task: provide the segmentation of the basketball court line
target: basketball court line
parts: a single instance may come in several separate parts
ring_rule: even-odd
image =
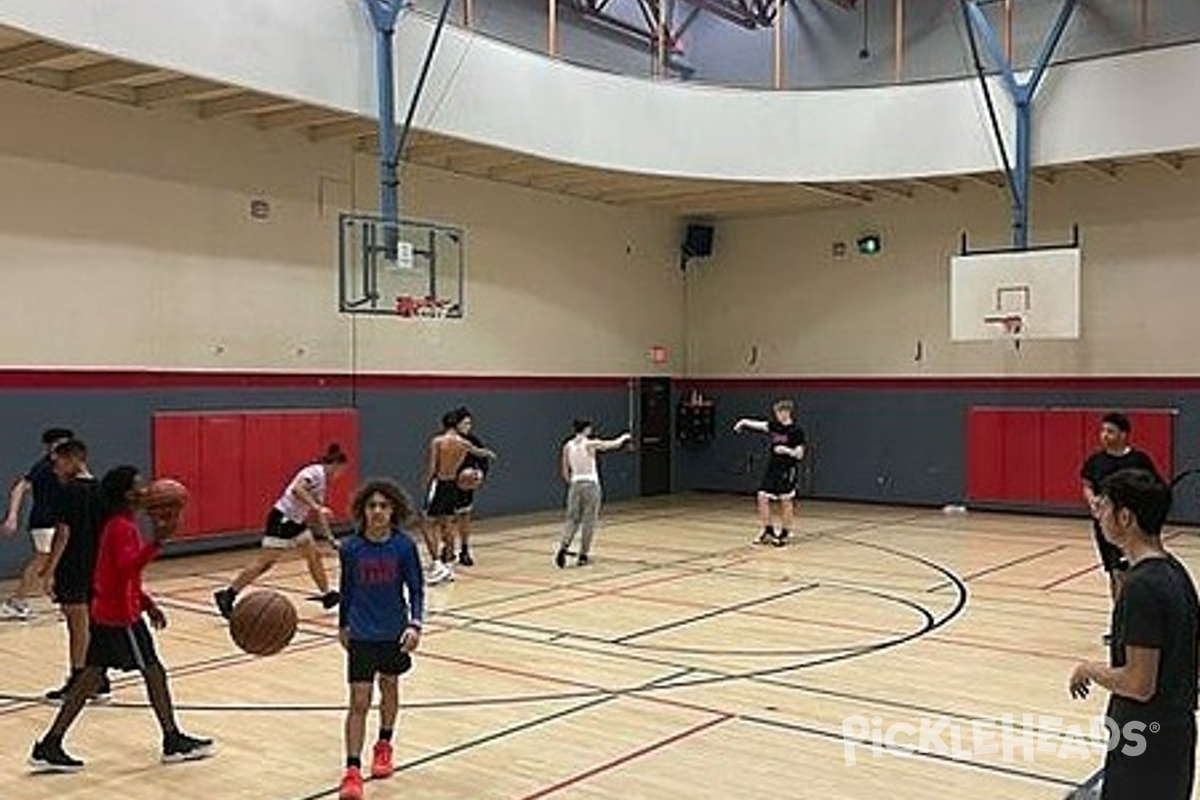
[[[1033,561],[1063,550],[1067,546],[1060,544],[1045,549],[1026,554],[974,572],[961,576],[962,580],[966,582],[1016,566]],[[930,593],[952,585],[947,581],[943,581],[925,590]]]
[[[597,776],[617,769],[629,763],[728,722],[734,717],[728,715],[723,715],[697,724],[677,733],[612,759],[601,764],[529,794],[524,795],[520,800],[537,800],[577,785]]]
[[[687,618],[671,621],[620,636],[610,641],[614,644],[625,644],[629,641],[704,621],[729,613],[733,613],[789,597],[816,588],[820,585],[814,581],[782,591],[721,607]]]

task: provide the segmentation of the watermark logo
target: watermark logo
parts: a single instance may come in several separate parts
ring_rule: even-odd
[[[1161,730],[1158,722],[1129,721],[1122,726],[1107,716],[1091,718],[1086,730],[1078,723],[1065,724],[1064,718],[1026,713],[1018,720],[1011,714],[995,719],[962,721],[943,716],[919,719],[918,724],[901,720],[885,725],[882,717],[850,716],[842,721],[842,730],[845,764],[854,766],[858,758],[868,754],[876,759],[884,756],[909,757],[920,754],[929,754],[961,760],[998,755],[1007,763],[1032,762],[1040,754],[1061,759],[1091,760],[1094,756],[1120,747],[1123,755],[1136,756],[1146,751],[1146,737]]]

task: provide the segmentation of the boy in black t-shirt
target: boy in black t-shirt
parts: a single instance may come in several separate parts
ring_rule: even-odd
[[[733,431],[752,430],[768,434],[770,445],[766,469],[757,494],[757,509],[762,531],[757,541],[761,544],[785,545],[789,536],[794,516],[794,502],[799,476],[799,463],[804,457],[806,438],[803,429],[794,422],[794,406],[792,401],[784,399],[773,404],[774,419],[770,421],[742,418],[735,423]],[[772,521],[770,504],[773,500],[780,504],[780,528],[777,534]]]
[[[1109,578],[1110,592],[1114,602],[1120,594],[1123,574],[1128,565],[1120,549],[1106,540],[1099,525],[1097,510],[1098,487],[1105,478],[1123,469],[1144,469],[1158,477],[1158,472],[1149,456],[1129,445],[1130,423],[1125,415],[1114,412],[1103,416],[1100,431],[1101,449],[1090,456],[1083,464],[1080,475],[1083,481],[1083,493],[1092,515],[1094,536],[1103,567]]]
[[[53,514],[54,534],[46,573],[54,600],[59,605],[67,624],[70,671],[64,686],[46,693],[46,699],[53,701],[62,701],[84,667],[89,641],[89,611],[99,538],[105,519],[99,482],[89,471],[87,464],[87,448],[83,441],[72,438],[57,444],[51,453],[55,474],[60,483]],[[106,699],[111,692],[106,676],[92,699]]]
[[[1200,603],[1193,580],[1184,566],[1162,546],[1161,531],[1171,503],[1171,489],[1148,469],[1119,470],[1098,484],[1095,508],[1105,540],[1122,549],[1130,564],[1113,612],[1110,665],[1085,661],[1077,666],[1068,681],[1072,697],[1086,697],[1093,681],[1111,692],[1107,713],[1110,741],[1105,763],[1102,797],[1106,800],[1191,800],[1195,769],[1197,685],[1197,646],[1200,635]]]

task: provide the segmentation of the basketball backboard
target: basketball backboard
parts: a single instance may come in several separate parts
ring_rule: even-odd
[[[951,341],[983,341],[1001,339],[1076,339],[1080,337],[1080,291],[1081,251],[1077,247],[957,255],[951,259],[950,290]]]
[[[389,221],[380,217],[360,214],[342,214],[339,218],[339,309],[345,313],[392,315],[415,317],[461,318],[464,313],[463,296],[465,235],[461,229],[413,220]]]

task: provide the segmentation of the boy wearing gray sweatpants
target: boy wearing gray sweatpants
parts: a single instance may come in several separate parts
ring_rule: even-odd
[[[591,545],[602,497],[596,454],[621,448],[633,437],[627,432],[613,439],[606,440],[593,437],[593,426],[590,420],[575,420],[573,424],[574,436],[563,445],[561,455],[561,475],[568,488],[566,506],[566,521],[554,564],[560,568],[565,567],[567,554],[577,532],[583,534],[577,563],[581,566],[588,564]]]

